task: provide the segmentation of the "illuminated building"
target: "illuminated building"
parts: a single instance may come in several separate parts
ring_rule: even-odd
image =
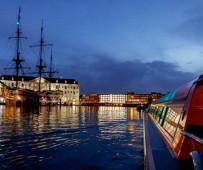
[[[128,92],[127,95],[127,99],[126,104],[136,104],[134,105],[146,104],[154,101],[161,97],[163,95],[160,93],[153,92],[150,94],[136,94],[133,92]]]
[[[162,96],[162,94],[160,93],[153,92],[150,94],[136,94],[133,92],[129,92],[126,94],[93,94],[85,95],[81,96],[80,100],[82,105],[106,105],[125,106],[138,105],[142,104],[144,105],[156,100]]]
[[[125,103],[126,101],[126,95],[124,94],[104,94],[100,95],[100,104],[104,104],[115,105],[121,105]]]
[[[99,104],[100,100],[99,99],[99,94],[90,94],[86,95],[82,95],[80,99],[81,106],[82,105],[95,105]]]
[[[40,89],[40,91],[49,91],[47,90],[56,91],[61,91],[62,96],[61,97],[61,104],[74,105],[79,105],[79,96],[80,90],[79,85],[77,81],[73,79],[51,78],[41,78]],[[23,89],[27,89],[31,90],[38,91],[39,87],[39,77],[34,77],[20,76],[18,82],[19,80],[19,87]],[[3,83],[7,86],[14,88],[15,86],[16,81],[15,76],[7,75],[2,75],[0,78],[1,83],[0,84],[1,87]]]

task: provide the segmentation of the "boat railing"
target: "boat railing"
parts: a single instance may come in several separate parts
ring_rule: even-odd
[[[181,130],[181,133],[182,135],[190,138],[202,145],[203,145],[203,139],[191,133]]]

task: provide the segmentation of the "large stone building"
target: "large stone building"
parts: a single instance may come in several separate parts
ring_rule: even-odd
[[[74,105],[79,105],[80,103],[79,99],[80,87],[78,83],[75,79],[71,79],[53,78],[41,78],[41,81],[39,80],[40,78],[38,77],[32,77],[24,76],[20,76],[18,80],[19,87],[24,89],[28,89],[32,90],[37,91],[39,90],[39,81],[41,82],[40,84],[40,91],[45,91],[49,90],[56,91],[61,91],[61,101],[60,99],[61,104]],[[13,86],[14,88],[16,84],[16,77],[11,75],[3,75],[1,76],[0,77],[0,82],[1,80],[0,86],[2,86],[2,84],[3,83],[8,86],[12,88]]]

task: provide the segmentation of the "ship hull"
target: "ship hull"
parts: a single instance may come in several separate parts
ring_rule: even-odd
[[[23,106],[30,107],[34,106],[39,105],[39,102],[40,96],[37,92],[29,90],[17,88],[18,89],[10,89],[6,87],[3,87],[2,92],[2,96],[4,97],[6,105],[11,106]]]
[[[62,91],[55,91],[49,90],[47,91],[43,91],[41,94],[40,101],[40,105],[56,105],[60,104],[61,99],[62,95]]]

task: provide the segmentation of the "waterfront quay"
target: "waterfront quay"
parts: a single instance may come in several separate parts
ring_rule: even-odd
[[[34,109],[27,109],[20,107],[16,107],[0,106],[0,143],[1,147],[0,154],[0,169],[38,169],[57,169],[90,170],[106,170],[111,169],[119,170],[144,169],[143,125],[143,114],[134,107],[112,107],[102,106],[98,107],[78,106],[53,106],[49,107],[45,106]]]

